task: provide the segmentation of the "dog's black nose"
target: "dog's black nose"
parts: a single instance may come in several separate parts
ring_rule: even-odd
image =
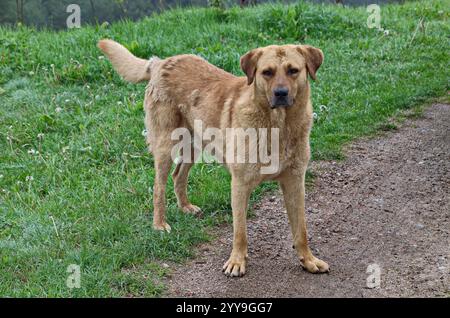
[[[274,93],[275,97],[287,97],[289,92],[290,91],[286,88],[278,88],[274,90]]]

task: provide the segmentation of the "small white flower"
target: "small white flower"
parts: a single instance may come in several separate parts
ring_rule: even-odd
[[[325,105],[320,105],[319,108],[321,112],[326,111],[327,111],[327,106]]]
[[[28,154],[32,155],[36,155],[39,154],[39,151],[38,151],[34,149],[30,149],[29,151],[28,149]]]
[[[70,99],[66,99],[65,102],[68,103],[70,102]]]
[[[313,118],[316,119],[318,118],[318,114],[314,112],[313,114]]]
[[[141,134],[142,136],[146,137],[147,135],[147,131],[148,130],[144,129]]]
[[[50,68],[54,68],[55,65],[53,64],[49,65],[52,67]]]
[[[43,139],[44,135],[43,133],[39,133],[37,136],[38,139]]]
[[[58,113],[60,113],[62,110],[62,108],[60,107],[58,107],[54,110]]]
[[[2,174],[0,174],[0,179],[4,178],[4,175]]]
[[[33,76],[35,73],[32,71],[30,71],[29,74],[31,76]]]
[[[102,56],[98,56],[99,61],[100,60],[102,60],[106,57]]]
[[[389,35],[389,30],[384,30],[384,35],[387,36]]]
[[[28,182],[32,182],[34,179],[34,177],[32,176],[26,176],[26,181]]]

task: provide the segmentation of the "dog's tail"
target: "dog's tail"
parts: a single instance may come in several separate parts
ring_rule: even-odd
[[[124,79],[129,82],[136,83],[150,80],[151,76],[151,67],[153,59],[157,59],[156,57],[149,60],[142,59],[135,56],[120,44],[112,40],[105,39],[98,42],[98,46],[110,60],[114,68],[120,75]]]

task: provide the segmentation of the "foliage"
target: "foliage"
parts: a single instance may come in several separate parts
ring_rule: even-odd
[[[312,96],[316,117],[311,142],[313,159],[342,159],[341,147],[356,137],[373,133],[401,110],[422,103],[432,97],[444,95],[448,92],[448,0],[431,1],[382,6],[382,26],[389,32],[366,28],[366,8],[351,8],[301,3],[289,6],[269,4],[246,9],[234,8],[221,11],[189,8],[172,10],[145,18],[138,22],[123,21],[106,26],[99,25],[58,32],[24,27],[0,27],[0,296],[153,296],[162,294],[160,278],[167,274],[162,262],[180,261],[192,255],[193,246],[210,238],[207,232],[213,225],[230,220],[230,178],[222,167],[208,164],[198,164],[191,173],[189,193],[193,203],[203,208],[205,216],[201,219],[178,212],[170,181],[168,192],[168,218],[173,230],[170,235],[154,232],[151,227],[151,186],[153,182],[152,157],[148,155],[142,134],[143,126],[142,105],[145,85],[128,85],[118,77],[96,47],[96,42],[102,38],[112,38],[124,44],[139,56],[146,58],[153,55],[164,57],[182,53],[194,53],[235,74],[241,75],[238,57],[254,47],[280,43],[307,43],[321,48],[325,55],[324,63],[318,72],[318,81],[312,84]],[[68,264],[80,264],[82,273],[81,289],[67,289],[66,284]],[[257,189],[253,201],[274,185],[270,183]],[[424,18],[424,28],[417,28],[418,22]]]

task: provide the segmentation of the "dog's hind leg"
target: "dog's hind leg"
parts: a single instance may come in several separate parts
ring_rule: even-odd
[[[171,156],[170,147],[159,147],[154,150],[155,181],[154,183],[153,196],[154,209],[153,214],[153,225],[154,229],[159,230],[164,230],[170,232],[171,229],[169,225],[166,221],[165,215],[166,207],[165,193],[166,185],[172,162]]]
[[[191,168],[194,164],[193,162],[181,162],[177,164],[177,165],[172,175],[174,183],[174,191],[177,198],[178,206],[183,212],[196,214],[201,212],[201,209],[199,207],[192,204],[190,202],[187,195],[187,188],[189,172]]]

